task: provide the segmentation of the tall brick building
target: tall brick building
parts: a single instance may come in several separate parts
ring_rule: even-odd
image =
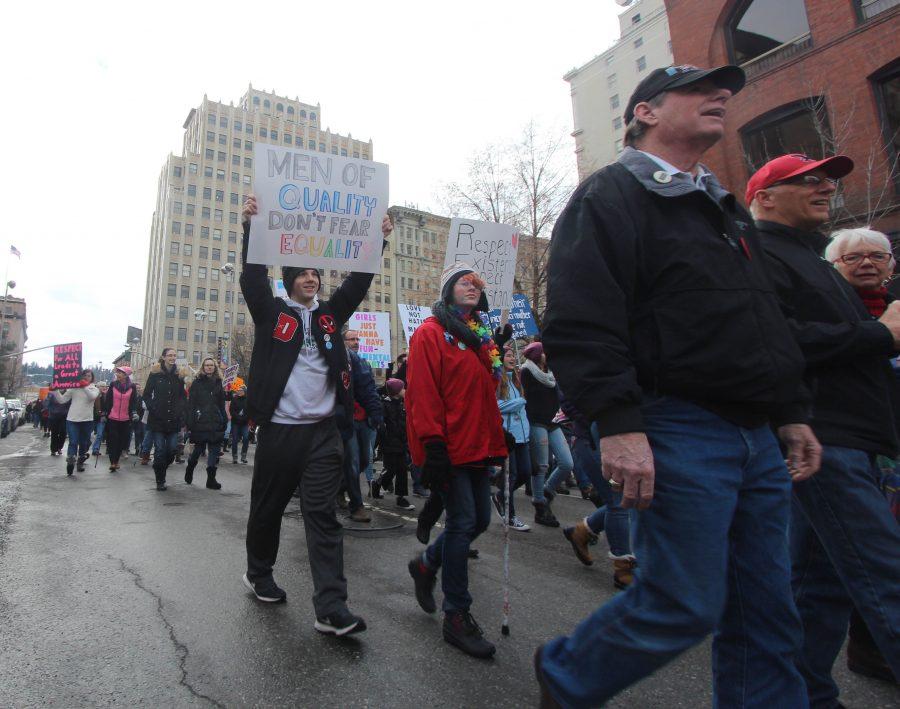
[[[900,53],[900,0],[666,0],[675,63],[711,66],[729,63],[741,64],[748,77],[747,86],[729,105],[725,137],[704,159],[730,189],[741,196],[751,171],[770,157],[788,152],[804,152],[816,156],[838,152],[849,155],[856,163],[856,171],[845,179],[837,201],[839,219],[847,223],[874,221],[878,228],[900,239]]]

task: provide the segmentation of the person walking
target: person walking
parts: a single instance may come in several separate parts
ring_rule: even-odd
[[[751,217],[700,162],[703,153],[723,137],[728,100],[745,85],[744,71],[734,65],[705,70],[690,66],[672,66],[650,72],[637,86],[625,109],[625,149],[618,159],[581,183],[555,225],[548,262],[548,300],[541,341],[561,389],[588,421],[597,423],[604,476],[623,493],[623,507],[638,508],[633,550],[641,565],[631,585],[580,623],[570,635],[554,638],[535,652],[536,675],[544,706],[598,706],[713,633],[714,707],[805,707],[807,700],[803,680],[794,663],[803,635],[791,592],[790,557],[786,544],[792,483],[810,478],[819,467],[821,447],[807,424],[807,397],[802,384],[803,356],[781,311]]]
[[[523,389],[516,363],[516,354],[512,347],[506,347],[503,353],[503,374],[497,386],[497,399],[507,439],[510,490],[508,496],[507,518],[510,529],[517,531],[529,531],[530,527],[515,515],[514,491],[531,479],[531,460],[529,447],[530,435],[530,427],[526,411],[526,400],[523,395]],[[491,496],[498,513],[502,519],[507,493],[502,478],[499,493]]]
[[[134,393],[136,398],[135,411],[137,414],[137,419],[133,419],[132,424],[133,437],[135,445],[135,456],[141,456],[141,446],[144,439],[145,431],[145,422],[144,424],[145,410],[141,389],[139,384],[134,384],[135,389]]]
[[[129,433],[132,422],[139,419],[137,407],[139,397],[135,386],[131,380],[132,369],[126,365],[114,369],[115,379],[103,398],[101,423],[105,423],[105,427],[107,439],[107,450],[110,460],[110,472],[116,472],[119,468],[119,461],[122,454],[128,447]]]
[[[106,435],[106,418],[103,412],[103,407],[109,387],[107,381],[97,381],[96,385],[99,391],[99,396],[94,400],[93,417],[94,424],[93,426],[94,440],[92,446],[92,455],[100,457],[100,449]]]
[[[384,415],[384,425],[381,443],[384,468],[384,473],[376,483],[380,485],[387,481],[391,482],[396,498],[396,507],[410,512],[416,509],[408,500],[408,470],[407,417],[404,403],[405,387],[403,380],[392,378],[385,381],[386,394],[382,400]],[[373,497],[377,495],[373,489]]]
[[[45,399],[42,414],[46,430],[44,436],[50,438],[50,451],[52,456],[60,456],[67,437],[67,427],[66,423],[71,401],[61,402],[51,391]]]
[[[99,389],[93,384],[94,375],[91,369],[84,369],[80,374],[78,387],[63,390],[55,389],[52,394],[58,403],[70,405],[66,418],[66,433],[69,440],[66,463],[67,476],[71,476],[77,465],[77,472],[84,472],[84,462],[90,456],[91,434],[94,424],[93,414],[94,402],[100,394]]]
[[[238,387],[233,391],[229,409],[231,424],[231,446],[233,463],[238,464],[238,442],[240,442],[240,462],[246,465],[249,442],[249,420],[247,410],[247,387],[241,382]]]
[[[221,489],[221,484],[215,479],[227,420],[222,379],[216,361],[211,357],[205,357],[202,362],[199,374],[191,383],[188,394],[187,413],[187,428],[189,437],[194,446],[187,461],[184,479],[189,486],[192,482],[194,470],[201,456],[208,451],[206,488],[217,490]]]
[[[441,574],[444,640],[476,658],[490,658],[496,647],[488,641],[470,611],[472,600],[468,587],[467,555],[472,541],[488,527],[491,515],[490,468],[507,458],[507,448],[495,391],[503,370],[500,353],[478,313],[489,311],[484,282],[466,263],[455,263],[444,269],[440,282],[440,300],[433,305],[432,314],[416,331],[411,340],[407,369],[408,441],[413,462],[421,467],[425,483],[442,498],[446,513],[445,528],[438,538],[408,564],[418,603],[425,612],[434,613],[437,607],[432,593],[439,569]]]
[[[151,368],[145,385],[143,398],[148,417],[148,428],[152,435],[154,452],[153,463],[157,491],[166,491],[166,470],[174,460],[179,433],[184,425],[186,410],[185,373],[181,372],[176,363],[176,351],[172,348],[164,348],[161,357]],[[148,455],[150,449],[145,449]]]
[[[251,219],[259,213],[256,199],[251,195],[244,204],[241,289],[254,323],[255,335],[249,375],[248,415],[259,426],[246,539],[247,569],[241,580],[260,602],[283,603],[287,595],[276,583],[272,574],[279,547],[282,515],[298,485],[314,592],[315,628],[320,633],[342,636],[365,631],[365,621],[347,608],[347,583],[344,576],[342,526],[336,517],[336,499],[342,478],[343,445],[334,415],[339,403],[345,413],[353,410],[351,367],[340,330],[363,300],[374,274],[352,272],[327,300],[318,298],[322,277],[316,268],[282,267],[281,274],[287,297],[273,297],[265,265],[247,262]],[[385,238],[393,229],[387,216],[380,224]]]
[[[811,708],[832,708],[840,692],[830,672],[847,635],[851,611],[856,607],[895,676],[900,676],[900,529],[882,492],[878,454],[895,459],[900,449],[897,385],[889,360],[900,351],[900,302],[888,305],[878,319],[872,317],[853,288],[834,267],[865,261],[877,275],[876,263],[887,261],[886,273],[894,262],[890,246],[858,243],[844,253],[831,252],[832,264],[822,259],[829,239],[818,230],[829,220],[836,181],[852,172],[853,161],[840,155],[818,160],[797,153],[772,159],[751,176],[745,191],[787,321],[806,358],[806,375],[814,390],[812,428],[823,447],[821,470],[814,478],[794,485],[791,527],[794,596],[803,624],[803,646],[798,665],[805,680]]]

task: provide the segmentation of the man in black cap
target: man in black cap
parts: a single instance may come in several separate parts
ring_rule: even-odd
[[[343,445],[335,418],[339,409],[349,416],[353,409],[350,363],[340,331],[366,294],[374,274],[352,272],[327,300],[318,300],[321,277],[315,268],[282,267],[283,284],[288,296],[278,299],[271,294],[266,266],[246,262],[251,217],[257,214],[257,201],[251,195],[244,206],[243,269],[240,278],[241,288],[256,329],[249,375],[248,414],[259,426],[247,530],[247,571],[242,580],[260,601],[275,603],[286,601],[286,593],[275,583],[272,572],[277,555],[282,515],[298,484],[314,589],[315,627],[319,632],[341,636],[366,630],[365,620],[348,611],[346,581],[343,571],[342,527],[335,515],[335,500],[342,478]],[[393,228],[386,216],[381,229],[386,238]]]
[[[604,476],[623,494],[622,505],[639,509],[634,530],[634,553],[641,562],[631,586],[580,624],[570,636],[555,638],[536,652],[535,664],[544,706],[597,706],[713,633],[714,705],[725,707],[805,707],[806,689],[793,661],[800,645],[800,622],[792,598],[787,534],[792,480],[804,480],[817,471],[821,448],[809,428],[802,384],[803,357],[780,310],[750,216],[698,160],[723,136],[727,102],[744,84],[743,72],[733,65],[707,71],[683,66],[656,70],[637,87],[626,108],[626,148],[617,162],[598,171],[577,189],[556,225],[551,243],[543,345],[562,392],[599,428]],[[786,445],[787,467],[772,428]]]

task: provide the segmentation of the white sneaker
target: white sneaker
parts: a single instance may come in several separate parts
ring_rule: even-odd
[[[509,526],[512,530],[524,532],[530,531],[530,526],[525,523],[520,519],[516,516],[512,518]]]

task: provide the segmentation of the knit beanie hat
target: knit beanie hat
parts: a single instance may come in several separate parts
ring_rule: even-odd
[[[533,362],[538,363],[543,352],[543,346],[541,342],[533,342],[522,349],[522,355]]]
[[[386,381],[386,389],[390,396],[395,396],[401,392],[405,387],[405,386],[402,380],[394,378],[391,378]]]
[[[475,272],[470,265],[463,262],[457,262],[443,269],[440,281],[441,293],[441,300],[448,305],[452,304],[453,298],[453,288],[457,281],[462,277]],[[482,291],[477,305],[477,309],[487,313],[490,309],[485,292]]]
[[[303,271],[309,269],[315,271],[319,284],[319,288],[321,288],[321,272],[317,269],[310,267],[295,267],[283,266],[281,270],[282,274],[282,282],[289,298],[292,293],[293,282],[299,275]]]

